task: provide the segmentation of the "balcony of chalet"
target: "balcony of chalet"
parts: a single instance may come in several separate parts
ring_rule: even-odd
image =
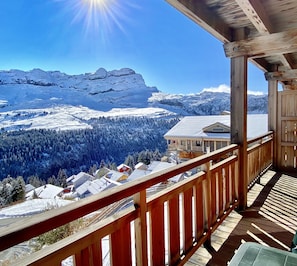
[[[168,0],[166,1],[222,42],[226,57],[230,58],[231,100],[231,130],[230,135],[231,145],[176,165],[166,170],[161,171],[60,208],[20,220],[0,229],[0,252],[31,239],[41,234],[78,219],[84,219],[96,212],[97,214],[89,225],[68,237],[16,261],[11,265],[61,265],[65,259],[70,260],[75,265],[225,265],[230,261],[234,254],[243,242],[258,242],[263,247],[268,246],[287,253],[297,226],[296,206],[297,124],[297,2],[289,0],[242,0],[219,1],[215,0]],[[247,141],[247,118],[248,62],[252,62],[264,72],[268,85],[268,133]],[[171,185],[170,179],[181,173],[190,173],[185,180]],[[275,265],[289,265],[277,260]],[[278,252],[269,250],[271,255]],[[162,190],[158,189],[162,183]]]
[[[239,158],[240,146],[235,144],[196,158],[123,185],[57,209],[22,219],[5,227],[0,228],[0,249],[4,250],[31,239],[43,233],[75,220],[92,215],[92,222],[78,232],[41,250],[13,261],[11,265],[65,265],[65,258],[69,266],[69,260],[74,265],[222,265],[226,265],[242,242],[256,242],[283,250],[289,250],[297,224],[296,207],[297,199],[295,195],[297,180],[293,175],[274,171],[271,167],[273,159],[273,131],[263,135],[249,141],[249,147],[247,151],[248,179],[247,205],[244,209],[240,209],[240,163]],[[182,172],[193,173],[184,180],[161,189],[157,189],[160,184],[168,184],[169,179]]]

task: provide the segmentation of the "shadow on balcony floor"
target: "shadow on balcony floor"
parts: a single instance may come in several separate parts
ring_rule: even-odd
[[[261,178],[260,183],[255,184],[248,194],[248,208],[243,212],[239,213],[234,211],[231,214],[214,233],[211,240],[212,249],[209,253],[205,248],[201,247],[185,265],[200,265],[219,266],[226,265],[233,255],[235,250],[244,242],[257,242],[269,246],[285,250],[289,250],[292,239],[297,227],[297,180],[296,176],[275,172],[270,170]]]

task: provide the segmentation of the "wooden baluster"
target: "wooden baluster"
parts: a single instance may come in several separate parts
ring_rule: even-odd
[[[165,249],[164,222],[164,205],[162,204],[158,204],[157,206],[153,206],[152,210],[151,211],[150,219],[151,239],[152,265],[164,265],[165,263]]]
[[[169,265],[176,265],[177,263],[180,259],[180,225],[179,221],[180,217],[179,206],[179,194],[177,194],[177,195],[169,200],[168,205],[168,211],[169,231]]]
[[[184,213],[184,249],[186,253],[192,246],[193,244],[193,234],[192,236],[193,228],[193,221],[192,217],[193,217],[192,209],[192,205],[193,189],[191,188],[184,192],[184,199],[183,203]]]
[[[197,182],[195,188],[195,196],[194,194],[195,202],[196,221],[195,228],[195,238],[197,242],[203,234],[205,230],[205,220],[204,216],[203,211],[205,208],[205,203],[203,189],[203,182],[202,177],[200,177]]]
[[[131,244],[131,232],[130,223],[127,223],[122,225],[120,229],[111,234],[110,238],[111,244],[110,254],[111,258],[111,263],[113,266],[122,265],[132,265]]]
[[[218,187],[217,186],[218,193],[218,199],[217,197],[218,203],[218,216],[217,218],[222,216],[224,212],[225,208],[224,210],[224,191],[225,173],[224,168],[222,168],[218,171],[217,175],[217,179]]]
[[[230,207],[231,198],[230,195],[230,169],[231,165],[229,165],[224,169],[225,171],[225,210],[229,209]]]
[[[139,216],[135,221],[135,238],[136,244],[135,242],[136,248],[136,264],[139,265],[145,266],[148,264],[147,243],[147,223],[146,214],[147,210],[146,199],[146,191],[144,190],[134,196],[134,203],[135,207],[139,209]]]

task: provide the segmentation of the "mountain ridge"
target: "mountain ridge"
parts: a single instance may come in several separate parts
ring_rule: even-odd
[[[12,70],[0,71],[0,118],[1,128],[10,130],[19,129],[42,128],[57,128],[63,124],[66,130],[68,125],[68,118],[62,119],[61,115],[65,112],[69,115],[69,129],[76,128],[89,127],[88,122],[92,117],[117,115],[132,116],[139,115],[154,117],[166,116],[205,115],[216,115],[226,111],[230,111],[230,94],[225,92],[216,92],[204,91],[194,94],[173,94],[163,93],[156,88],[147,86],[141,74],[136,73],[133,69],[127,68],[109,71],[101,67],[93,73],[70,75],[57,71],[46,71],[39,69],[34,69],[30,71]],[[248,95],[248,107],[249,113],[267,113],[267,95]],[[53,119],[57,120],[57,126],[53,125],[49,126],[48,121]],[[42,118],[47,120],[36,123],[36,119]],[[53,113],[61,114],[59,118]]]

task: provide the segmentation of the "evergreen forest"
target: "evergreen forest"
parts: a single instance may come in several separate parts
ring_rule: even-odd
[[[155,151],[159,151],[162,155],[166,150],[166,141],[163,135],[178,122],[178,118],[162,118],[130,117],[122,118],[116,117],[110,118],[102,117],[88,122],[92,125],[92,129],[69,130],[59,131],[41,129],[12,131],[8,132],[3,130],[0,134],[0,180],[12,176],[16,177],[21,176],[27,181],[34,176],[46,181],[53,176],[57,176],[61,169],[66,172],[67,176],[83,171],[87,171],[92,167],[99,167],[103,165],[119,164],[124,162],[128,158],[134,158],[146,150]],[[132,164],[137,162],[133,161]]]

